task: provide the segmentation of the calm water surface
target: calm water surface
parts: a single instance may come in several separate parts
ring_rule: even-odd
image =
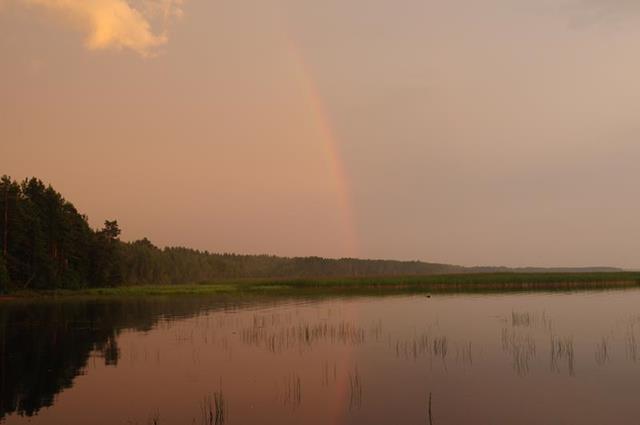
[[[1,393],[0,422],[8,424],[167,424],[543,424],[638,424],[640,416],[640,291],[635,289],[605,292],[553,293],[527,293],[496,295],[399,295],[372,297],[296,298],[193,298],[189,297],[84,301],[10,302],[0,306]]]

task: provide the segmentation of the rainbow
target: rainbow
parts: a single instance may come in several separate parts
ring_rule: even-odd
[[[301,50],[296,44],[292,37],[285,36],[286,52],[292,65],[296,81],[303,99],[304,112],[312,118],[313,125],[321,139],[327,168],[330,174],[341,212],[341,216],[346,256],[357,257],[359,250],[359,246],[350,181],[341,154],[338,139],[331,125],[330,116],[326,109],[311,70]],[[329,423],[342,423],[348,414],[349,386],[349,370],[353,368],[354,362],[354,351],[351,347],[338,359],[335,365],[337,369],[336,388],[328,409],[328,413],[331,419]],[[352,315],[358,316],[357,311],[347,311]]]
[[[331,125],[330,116],[326,110],[322,97],[319,92],[310,67],[305,60],[304,56],[292,37],[285,37],[286,51],[292,65],[296,81],[303,99],[303,106],[306,113],[310,114],[314,127],[321,139],[324,152],[324,157],[333,183],[341,213],[341,218],[344,237],[344,248],[345,256],[352,257],[357,257],[359,248],[350,181],[344,165],[340,151],[339,142]]]

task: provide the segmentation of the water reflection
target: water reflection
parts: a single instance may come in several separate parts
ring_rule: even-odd
[[[84,374],[89,360],[97,358],[103,360],[105,366],[116,367],[122,355],[118,343],[118,335],[122,329],[133,329],[140,332],[149,331],[163,317],[179,318],[191,316],[203,311],[229,308],[229,304],[223,301],[214,302],[183,298],[169,301],[158,299],[152,301],[132,300],[103,301],[27,302],[17,302],[4,305],[0,308],[0,336],[2,343],[0,347],[0,419],[12,413],[31,417],[44,407],[52,406],[56,394],[72,386],[75,377]],[[135,350],[128,351],[131,361],[137,360],[138,354]],[[143,361],[149,361],[148,353],[144,352]]]
[[[535,340],[531,335],[518,333],[512,329],[503,328],[501,334],[502,350],[511,357],[514,371],[519,375],[526,375],[529,371],[529,362],[536,357],[536,344]]]
[[[119,354],[115,325],[110,323],[114,313],[110,308],[96,309],[74,303],[65,305],[50,303],[33,308],[22,305],[3,307],[0,311],[0,323],[2,343],[2,360],[0,364],[2,379],[0,394],[0,419],[9,413],[16,412],[23,415],[34,415],[40,408],[52,405],[55,394],[72,386],[74,377],[83,372],[91,353],[95,352],[104,359],[105,365],[114,366],[118,364]]]
[[[638,342],[640,291],[575,294],[543,294],[410,296],[307,299],[251,297],[236,299],[187,297],[111,300],[87,300],[8,303],[0,308],[1,376],[0,420],[6,423],[123,424],[194,424],[213,425],[244,423],[333,424],[446,423],[541,423],[550,418],[559,423],[601,423],[614,414],[616,423],[631,423],[640,381]]]

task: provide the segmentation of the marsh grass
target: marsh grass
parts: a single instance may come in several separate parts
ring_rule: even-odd
[[[234,295],[263,294],[293,295],[299,293],[365,293],[414,292],[439,293],[456,292],[480,292],[551,291],[565,291],[587,289],[604,289],[640,286],[640,272],[545,273],[509,273],[455,274],[420,276],[333,278],[278,279],[249,279],[195,284],[123,286],[106,288],[92,288],[73,290],[58,290],[37,292],[27,291],[12,293],[13,298],[45,296],[157,296],[230,294]]]
[[[302,400],[302,389],[301,380],[300,376],[294,373],[291,373],[285,377],[284,382],[284,388],[282,398],[284,406],[289,406],[294,410],[298,408],[301,404]]]
[[[520,376],[524,376],[529,373],[530,363],[536,356],[537,351],[535,339],[531,335],[519,333],[513,329],[504,328],[501,333],[502,350],[511,357],[514,371]],[[553,341],[552,342],[552,349],[554,348]]]
[[[571,376],[575,376],[574,359],[574,346],[572,337],[558,337],[554,335],[551,335],[550,362],[552,371],[558,373],[561,371],[560,362],[566,361],[568,373]]]
[[[351,372],[349,372],[349,410],[360,409],[362,402],[362,397],[363,389],[362,380],[357,367]]]
[[[430,391],[428,401],[428,423],[429,425],[433,425],[434,421],[433,423],[432,406],[432,394]]]
[[[148,424],[149,425],[160,425],[160,418],[159,411],[156,411],[152,414],[151,414],[147,422]]]
[[[202,425],[224,425],[226,416],[226,403],[222,391],[218,391],[212,395],[206,396],[202,402],[201,409],[201,415],[202,413],[201,421]]]
[[[607,337],[603,337],[600,343],[596,345],[595,360],[598,365],[602,366],[610,361],[610,354],[609,341]]]

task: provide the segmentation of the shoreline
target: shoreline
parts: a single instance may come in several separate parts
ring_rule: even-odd
[[[126,285],[114,287],[46,290],[16,290],[0,296],[0,303],[21,299],[53,298],[66,297],[153,296],[259,294],[297,294],[400,293],[405,292],[428,293],[508,292],[521,291],[567,291],[640,287],[640,272],[542,273],[509,273],[453,274],[418,276],[360,277],[341,278],[257,279],[231,280],[193,284],[155,285]]]

